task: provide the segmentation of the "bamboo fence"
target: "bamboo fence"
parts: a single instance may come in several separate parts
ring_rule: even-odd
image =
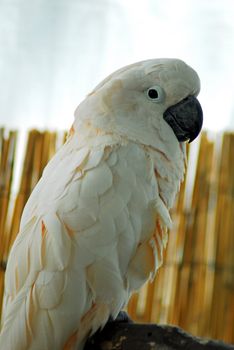
[[[188,153],[188,169],[186,178],[181,188],[173,214],[174,228],[169,234],[169,242],[165,253],[164,264],[158,273],[154,281],[145,285],[139,293],[132,296],[128,306],[128,312],[133,319],[138,322],[150,322],[175,324],[196,335],[215,338],[234,343],[234,199],[234,134],[228,132],[221,135],[217,135],[211,140],[204,131],[200,138],[200,144],[195,151],[191,148]],[[17,132],[7,132],[0,128],[0,278],[0,300],[2,300],[5,268],[9,251],[18,231],[21,214],[28,197],[41,175],[44,167],[55,151],[57,146],[57,133],[29,131],[22,170],[21,181],[15,201],[11,190],[14,167]]]

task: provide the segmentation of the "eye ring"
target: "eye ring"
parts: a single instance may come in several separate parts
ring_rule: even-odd
[[[159,103],[163,101],[165,97],[165,93],[163,89],[158,85],[155,85],[146,90],[146,94],[148,99],[152,102]]]

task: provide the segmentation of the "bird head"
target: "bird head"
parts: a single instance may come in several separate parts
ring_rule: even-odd
[[[183,61],[176,59],[151,59],[144,61],[135,63],[120,69],[115,72],[102,81],[86,98],[77,108],[75,112],[75,121],[74,125],[75,129],[88,128],[95,130],[98,134],[102,133],[107,134],[118,135],[166,153],[173,157],[180,144],[186,141],[192,142],[197,136],[201,130],[203,118],[202,113],[202,109],[196,97],[200,89],[200,81],[196,72]]]

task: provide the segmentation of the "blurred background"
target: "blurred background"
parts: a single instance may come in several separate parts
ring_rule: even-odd
[[[49,0],[0,0],[0,122],[15,128],[44,127],[67,129],[72,124],[74,110],[78,104],[93,87],[108,74],[121,66],[143,59],[162,57],[176,57],[184,60],[198,71],[202,82],[200,98],[205,114],[205,127],[214,130],[218,130],[234,126],[234,103],[233,99],[234,83],[234,4],[232,0],[166,0],[162,1],[156,0]]]
[[[188,176],[182,188],[173,214],[175,223],[165,258],[165,263],[154,283],[146,286],[139,295],[134,296],[129,305],[129,311],[133,318],[140,322],[157,322],[178,324],[194,334],[212,337],[234,342],[234,247],[233,220],[234,206],[233,202],[234,184],[234,140],[232,132],[234,125],[234,2],[230,0],[138,0],[0,0],[0,129],[0,251],[0,300],[3,287],[3,277],[9,249],[17,233],[21,213],[26,200],[39,178],[46,163],[64,140],[64,132],[69,129],[73,121],[73,113],[78,104],[100,80],[121,66],[144,59],[162,57],[174,57],[183,59],[197,71],[201,79],[202,88],[199,97],[204,113],[204,133],[189,151]]]

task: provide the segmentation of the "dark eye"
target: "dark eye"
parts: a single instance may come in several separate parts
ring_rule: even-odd
[[[148,95],[150,99],[154,99],[158,98],[158,93],[156,89],[149,89],[148,91]]]
[[[165,96],[164,90],[160,87],[160,86],[156,85],[149,88],[146,93],[148,98],[149,99],[153,102],[157,102],[158,103],[163,101]]]

